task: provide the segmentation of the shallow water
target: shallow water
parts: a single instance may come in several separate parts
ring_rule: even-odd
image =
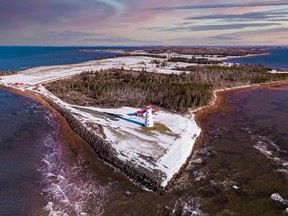
[[[252,89],[229,93],[225,97],[225,104],[215,112],[204,117],[201,121],[202,126],[204,130],[203,145],[210,149],[212,155],[203,157],[203,165],[199,165],[200,170],[204,170],[209,174],[204,177],[207,182],[206,187],[218,187],[218,192],[212,195],[208,194],[205,201],[202,205],[202,209],[213,215],[218,213],[233,212],[242,215],[275,215],[282,214],[288,206],[273,202],[270,196],[274,193],[278,193],[288,200],[287,170],[288,150],[288,120],[287,116],[288,110],[288,86],[279,87],[258,89]]]
[[[113,170],[103,164],[103,162],[97,159],[89,146],[70,130],[61,127],[56,115],[49,110],[30,98],[17,95],[11,93],[0,89],[0,203],[0,215],[85,215],[87,211],[92,215],[100,215],[103,211],[101,207],[105,197],[107,185],[102,185],[98,180],[106,177],[103,173],[107,172],[107,169],[110,174]],[[97,177],[97,173],[103,165],[107,168]],[[94,174],[97,178],[93,178]]]
[[[288,188],[287,184],[288,172],[288,123],[287,119],[288,105],[288,85],[279,87],[246,90],[228,93],[225,97],[224,105],[214,112],[201,118],[201,127],[204,131],[200,146],[180,179],[174,186],[172,190],[163,196],[141,189],[122,175],[97,158],[88,144],[84,142],[51,112],[32,99],[16,95],[0,89],[0,215],[138,215],[288,215],[283,212],[288,208]],[[19,70],[39,65],[71,63],[79,62],[99,57],[97,53],[77,53],[78,48],[45,48],[1,47],[0,70],[8,69]],[[275,49],[282,58],[267,56],[251,57],[247,63],[256,63],[254,58],[266,63],[272,61],[271,66],[287,68],[287,50]],[[271,199],[278,193],[287,203],[282,203]]]
[[[45,139],[45,131],[51,131],[51,128],[47,121],[42,121],[47,114],[46,109],[41,106],[33,100],[4,91],[0,89],[0,215],[29,215],[35,209],[41,209],[45,202],[45,200],[41,194],[43,186],[41,174],[38,170],[41,163],[41,157],[46,153],[47,149],[43,142]]]
[[[233,92],[226,94],[223,106],[214,112],[201,117],[201,126],[204,131],[200,146],[183,175],[170,192],[162,196],[142,189],[131,182],[96,157],[88,145],[58,120],[54,114],[31,99],[0,90],[0,163],[0,215],[180,215],[283,215],[288,205],[275,201],[271,199],[277,193],[284,199],[288,200],[288,188],[287,184],[288,172],[288,123],[287,119],[288,101],[288,85],[279,87],[252,89]]]
[[[284,199],[288,199],[287,171],[288,125],[287,117],[288,105],[288,86],[283,86],[270,89],[251,89],[228,93],[225,97],[223,106],[214,112],[201,117],[201,126],[204,132],[201,142],[201,147],[197,150],[181,178],[170,192],[162,196],[148,192],[140,192],[129,187],[123,187],[132,193],[112,203],[113,198],[107,196],[108,204],[104,205],[106,215],[119,215],[119,211],[124,212],[128,215],[227,215],[283,215],[288,205],[271,200],[272,194],[279,193]],[[122,183],[111,191],[120,194],[124,192]],[[112,210],[118,208],[118,213]]]

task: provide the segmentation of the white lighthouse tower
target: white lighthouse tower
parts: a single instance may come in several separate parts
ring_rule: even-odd
[[[146,108],[146,113],[144,126],[147,127],[152,127],[154,126],[153,119],[152,109],[151,104],[148,104]]]

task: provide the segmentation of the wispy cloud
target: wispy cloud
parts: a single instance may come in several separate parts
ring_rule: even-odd
[[[264,27],[271,26],[282,25],[279,23],[238,23],[240,24],[235,24],[217,25],[209,25],[195,26],[190,29],[193,31],[203,31],[220,30],[224,30],[239,29],[255,27]]]
[[[76,31],[66,31],[60,32],[62,31],[55,32],[55,31],[53,32],[48,32],[46,35],[54,37],[58,37],[71,38],[77,38],[88,37],[103,36],[103,34],[99,33],[92,33]]]
[[[222,4],[200,4],[188,5],[178,6],[158,7],[150,8],[147,10],[191,10],[208,9],[227,8],[236,8],[251,7],[270,6],[287,6],[288,4],[288,2],[283,0],[284,1],[274,1],[258,2],[242,3]]]
[[[119,45],[140,44],[171,44],[171,45],[195,43],[206,44],[211,41],[222,43],[238,43],[238,39],[242,40],[251,38],[249,34],[258,35],[251,30],[256,32],[288,26],[288,0],[282,0],[180,0],[146,0],[142,1],[128,0],[24,0],[0,0],[0,44],[7,45],[48,45],[104,45],[115,44]],[[269,41],[264,37],[270,37],[269,42],[277,37],[284,44],[288,44],[288,39],[278,37],[275,32],[259,37],[259,41]],[[233,35],[236,31],[238,35]],[[282,37],[285,33],[281,32]]]
[[[8,1],[1,1],[0,6],[0,27],[5,26],[5,27],[10,26],[14,28],[16,27],[20,28],[26,25],[45,24],[64,24],[72,23],[77,24],[86,22],[88,23],[92,22],[96,23],[102,21],[106,18],[112,16],[116,13],[117,9],[110,1],[105,2],[100,0],[95,0],[79,1],[75,0],[65,1],[53,0],[55,1],[45,0],[12,0]]]
[[[216,36],[211,38],[214,40],[221,41],[239,41],[240,39],[235,37],[223,36]]]
[[[127,44],[132,43],[143,43],[141,44],[148,43],[152,43],[156,41],[148,40],[139,40],[127,38],[85,38],[87,39],[83,39],[83,41],[96,42],[112,43],[115,44],[113,43],[120,44],[118,43],[122,44],[121,43]]]
[[[254,27],[252,28],[258,27],[277,26],[281,25],[281,23],[230,23],[232,24],[228,24],[200,25],[191,25],[187,24],[190,26],[162,27],[155,27],[149,28],[149,30],[153,30],[167,32],[174,32],[197,31],[202,31],[223,30],[227,30],[240,29],[249,28]]]
[[[287,20],[282,18],[284,18],[288,17],[288,8],[287,10],[275,11],[268,11],[254,12],[239,14],[219,14],[211,15],[197,16],[185,18],[187,20],[216,20],[235,21],[254,21],[265,20],[269,21],[282,20]]]
[[[280,28],[274,28],[268,29],[256,30],[238,31],[231,33],[221,34],[215,37],[211,37],[211,39],[221,40],[221,38],[232,38],[232,40],[239,41],[240,44],[243,45],[243,42],[249,44],[247,43],[254,44],[261,43],[265,44],[265,41],[270,41],[274,42],[271,44],[277,44],[278,41],[275,39],[279,39],[279,42],[280,40],[285,38],[286,33],[288,32],[288,28],[287,27],[284,27]],[[252,39],[256,41],[253,42]],[[246,39],[249,38],[249,40]]]
[[[230,36],[234,35],[234,36],[238,35],[251,34],[257,34],[262,35],[268,33],[287,33],[288,31],[288,27],[283,27],[279,28],[274,28],[258,30],[252,30],[240,32],[236,32],[219,35],[222,36]]]

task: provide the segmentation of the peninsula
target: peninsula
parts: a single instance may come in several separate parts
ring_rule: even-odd
[[[226,56],[224,49],[158,48],[156,49],[128,51],[123,53],[119,57],[96,60],[78,64],[55,66],[46,66],[29,69],[0,77],[0,83],[5,86],[41,96],[66,118],[71,127],[87,142],[91,145],[99,157],[123,173],[136,183],[154,191],[164,192],[179,175],[191,156],[194,145],[201,132],[195,121],[194,112],[201,107],[208,106],[213,100],[215,90],[226,89],[286,80],[288,79],[287,73],[277,73],[270,68],[258,65],[245,65],[225,63],[225,59],[235,56],[240,56],[252,54],[264,54],[263,50],[226,49]],[[137,116],[137,110],[145,108],[147,103],[151,103],[156,112],[153,116],[154,127],[148,128],[143,126],[144,116]]]

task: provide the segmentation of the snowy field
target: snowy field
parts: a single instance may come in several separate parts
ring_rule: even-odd
[[[170,113],[162,111],[157,111],[153,117],[155,127],[150,129],[143,127],[144,117],[134,115],[139,108],[124,107],[117,109],[105,109],[93,107],[84,107],[67,104],[49,92],[44,87],[40,87],[39,91],[69,111],[87,128],[107,141],[111,143],[117,154],[120,159],[126,162],[134,165],[142,170],[144,169],[149,173],[155,173],[155,179],[160,179],[161,185],[165,186],[175,173],[177,173],[192,152],[193,146],[197,137],[201,131],[194,120],[194,116],[190,115],[182,116],[182,115]],[[99,124],[102,129],[99,131]]]
[[[70,111],[84,126],[107,141],[111,143],[118,157],[127,163],[136,167],[154,177],[162,186],[166,186],[168,182],[179,170],[192,152],[193,146],[197,137],[201,131],[197,125],[192,114],[184,116],[158,110],[154,116],[155,127],[151,129],[143,127],[144,117],[140,117],[133,115],[136,111],[145,107],[138,108],[124,107],[117,109],[103,109],[95,107],[85,107],[73,106],[64,102],[46,90],[41,84],[54,81],[87,71],[113,68],[121,68],[137,70],[145,70],[149,72],[168,73],[183,73],[172,69],[177,66],[184,67],[192,64],[178,63],[169,63],[166,67],[160,68],[150,62],[156,58],[146,57],[121,57],[102,60],[91,61],[79,64],[43,67],[34,68],[22,71],[14,75],[2,76],[0,82],[5,85],[12,86],[16,82],[23,82],[25,86],[21,90],[32,90],[42,94],[50,98],[64,108]],[[36,85],[39,85],[36,89]]]
[[[183,116],[159,111],[153,116],[155,127],[151,129],[146,128],[141,125],[144,121],[144,117],[133,116],[137,109],[128,107],[124,107],[119,109],[111,109],[89,108],[88,109],[107,114],[116,117],[111,119],[107,116],[99,116],[78,110],[74,112],[79,114],[78,117],[84,124],[91,122],[102,125],[104,129],[104,136],[106,140],[112,143],[119,157],[126,162],[130,161],[135,165],[147,169],[152,172],[159,171],[163,173],[161,186],[166,186],[167,182],[171,179],[174,174],[178,172],[181,167],[185,162],[187,158],[192,152],[193,144],[200,133],[200,130],[193,119],[193,116]]]
[[[101,60],[94,60],[82,63],[76,64],[65,65],[55,66],[47,66],[37,67],[25,70],[22,71],[14,75],[5,76],[1,77],[1,82],[5,84],[18,82],[22,82],[26,85],[34,85],[54,81],[63,78],[69,77],[76,74],[79,74],[84,71],[98,71],[102,69],[117,68],[123,68],[129,70],[131,69],[140,71],[145,70],[148,72],[152,72],[169,74],[174,73],[179,74],[184,72],[182,71],[172,70],[176,67],[184,67],[194,64],[182,63],[170,63],[169,61],[167,67],[157,67],[156,64],[151,63],[151,61],[156,60],[164,61],[163,59],[159,59],[150,57],[140,57],[122,57],[112,58]]]

